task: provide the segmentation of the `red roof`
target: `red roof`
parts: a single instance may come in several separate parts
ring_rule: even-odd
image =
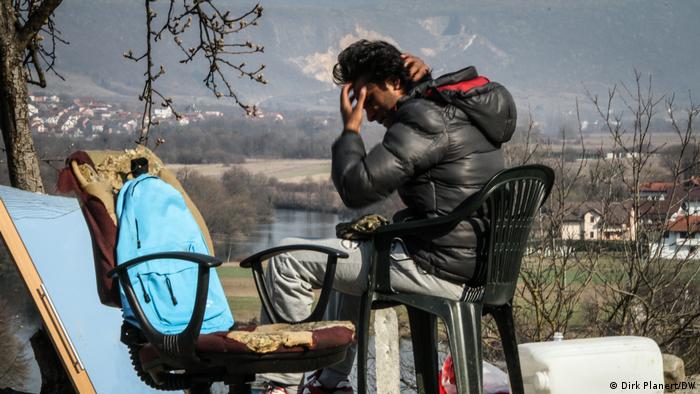
[[[673,189],[674,184],[670,182],[651,182],[647,183],[640,184],[640,192],[664,192]]]
[[[695,232],[700,231],[700,215],[693,215],[691,216],[681,216],[670,222],[667,228],[669,231],[680,232]]]

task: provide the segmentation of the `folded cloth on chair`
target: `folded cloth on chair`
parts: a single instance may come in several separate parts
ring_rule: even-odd
[[[336,338],[345,338],[354,336],[354,327],[352,323],[348,321],[319,321],[292,325],[290,324],[271,324],[258,326],[249,331],[247,330],[237,330],[231,331],[225,336],[229,339],[243,344],[251,351],[257,353],[267,353],[277,351],[280,347],[285,348],[293,348],[299,346],[309,349],[314,348],[322,338],[324,333],[329,334],[340,335]],[[329,342],[327,338],[323,342]]]

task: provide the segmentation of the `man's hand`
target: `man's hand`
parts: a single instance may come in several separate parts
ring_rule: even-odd
[[[340,99],[340,110],[344,126],[344,130],[350,130],[359,133],[361,124],[363,119],[363,112],[366,95],[366,88],[362,87],[357,95],[350,96],[350,91],[352,88],[352,84],[345,84],[342,89]],[[355,107],[352,106],[352,102],[356,100]]]
[[[401,58],[404,62],[404,67],[407,68],[410,79],[415,82],[418,82],[430,74],[430,69],[428,65],[421,59],[411,54],[406,53],[401,55]]]

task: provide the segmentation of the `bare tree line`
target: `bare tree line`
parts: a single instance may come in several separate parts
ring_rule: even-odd
[[[635,70],[632,85],[622,83],[611,88],[603,98],[587,90],[587,98],[597,111],[617,150],[625,154],[609,158],[587,159],[587,146],[577,147],[582,159],[573,162],[547,153],[553,149],[565,151],[567,138],[562,138],[561,146],[555,147],[537,132],[532,120],[506,149],[509,165],[539,162],[551,166],[557,174],[554,189],[538,220],[529,254],[525,258],[521,271],[521,282],[515,300],[517,325],[521,342],[550,340],[555,332],[563,332],[567,337],[621,335],[638,335],[653,338],[664,351],[683,357],[689,372],[700,371],[700,273],[700,261],[687,256],[662,257],[661,249],[653,247],[663,242],[669,220],[682,206],[671,202],[682,201],[678,194],[688,192],[680,185],[700,170],[700,155],[693,127],[700,109],[689,96],[688,106],[680,111],[676,106],[674,96],[656,96],[651,81]],[[627,206],[634,236],[617,241],[615,250],[607,250],[598,242],[582,242],[583,248],[572,248],[560,238],[563,221],[588,201],[597,201],[603,214],[601,227],[612,227],[614,207]],[[663,180],[675,185],[664,203],[650,201],[639,196],[643,183]],[[652,125],[656,118],[664,115],[670,117],[673,130],[665,144],[656,146],[651,143]],[[495,331],[491,324],[486,339],[487,348],[493,350]],[[658,165],[658,156],[663,158],[663,166]],[[584,136],[580,128],[574,132]],[[492,358],[499,354],[490,352]]]

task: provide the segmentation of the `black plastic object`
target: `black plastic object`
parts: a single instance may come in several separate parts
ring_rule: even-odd
[[[276,323],[288,323],[292,324],[322,320],[331,292],[338,258],[347,258],[348,254],[344,252],[331,248],[318,245],[289,245],[276,247],[265,250],[251,256],[241,261],[240,266],[246,268],[252,268],[256,287],[263,306],[271,322]],[[297,322],[284,320],[274,308],[269,296],[264,278],[262,262],[276,255],[297,250],[306,250],[319,252],[327,254],[327,264],[324,277],[322,289],[317,304],[312,312],[306,319]]]
[[[370,268],[368,290],[362,297],[360,322],[358,328],[358,393],[367,393],[367,350],[371,307],[399,303],[408,307],[416,368],[416,380],[419,393],[438,393],[436,318],[441,318],[446,324],[454,366],[457,387],[460,394],[482,392],[481,314],[492,314],[496,321],[503,345],[512,390],[513,394],[523,394],[523,386],[512,312],[512,302],[522,259],[535,215],[550,193],[554,179],[553,169],[542,165],[529,165],[504,170],[495,175],[481,190],[468,198],[448,215],[435,218],[394,224],[379,228],[373,236],[373,263]],[[396,293],[390,287],[390,251],[392,242],[395,238],[418,233],[444,234],[477,213],[488,219],[487,242],[480,260],[485,265],[479,274],[479,286],[467,289],[464,301],[455,301],[435,296]]]
[[[135,178],[143,174],[148,173],[149,169],[149,163],[147,158],[136,158],[131,160],[131,172],[134,178]]]
[[[164,252],[141,256],[119,265],[107,274],[111,277],[118,276],[120,284],[124,290],[127,299],[139,322],[141,330],[148,342],[154,346],[165,361],[174,365],[183,365],[196,364],[200,361],[195,353],[195,345],[200,332],[206,306],[210,269],[223,264],[220,260],[208,255],[185,252]],[[196,289],[196,295],[193,313],[187,326],[183,331],[177,334],[164,334],[156,330],[147,319],[136,296],[130,279],[127,270],[136,265],[147,261],[159,259],[175,259],[192,262],[199,265]]]

